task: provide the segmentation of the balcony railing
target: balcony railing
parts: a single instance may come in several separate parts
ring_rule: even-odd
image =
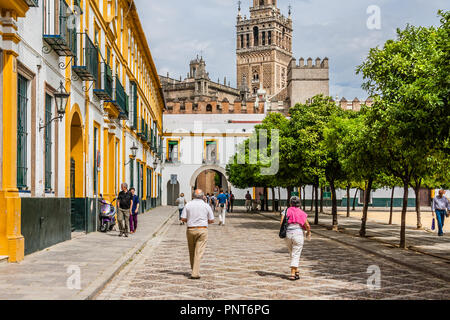
[[[49,34],[44,34],[43,37],[45,42],[60,56],[76,56],[77,40],[76,32],[75,23],[68,23],[71,21],[70,17],[74,15],[68,4],[63,0],[59,0],[59,22],[54,31]]]
[[[119,113],[119,118],[122,119],[127,119],[129,118],[129,114],[128,97],[123,86],[120,81],[118,77],[119,76],[114,76],[114,85],[113,96],[111,100],[110,100],[106,102],[110,102],[115,105],[118,109],[120,114]]]
[[[75,60],[75,64],[72,68],[74,72],[78,75],[81,80],[86,81],[98,81],[99,69],[99,53],[98,49],[91,40],[87,34],[83,33],[79,33],[78,36],[80,43],[84,43],[84,47],[81,51]]]
[[[148,124],[145,123],[144,119],[141,119],[141,123],[140,130],[137,134],[142,140],[145,143],[148,139]]]
[[[94,94],[100,99],[105,101],[109,101],[113,99],[113,81],[112,70],[106,62],[102,62],[100,66],[99,74],[97,77],[97,81],[94,90]]]
[[[25,0],[25,1],[29,7],[38,7],[39,5],[39,0]]]

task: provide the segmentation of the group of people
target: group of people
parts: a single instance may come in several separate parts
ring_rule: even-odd
[[[220,220],[219,225],[223,226],[225,225],[226,217],[227,212],[233,212],[233,208],[235,196],[232,191],[228,192],[224,192],[221,188],[217,193],[217,195],[213,193],[204,195],[202,199],[205,203],[211,207],[213,214],[218,211]],[[180,226],[185,224],[182,220],[181,216],[184,209],[187,203],[184,193],[181,193],[179,198],[175,201],[178,206],[179,212]]]
[[[137,230],[139,207],[140,205],[139,198],[136,194],[135,187],[128,190],[128,186],[126,183],[122,183],[120,192],[117,197],[117,217],[119,229],[119,237],[128,237],[129,233],[134,234]]]
[[[247,212],[250,212],[258,210],[257,206],[258,204],[258,202],[253,200],[252,196],[248,190],[245,196],[245,207]],[[264,194],[260,192],[259,195],[259,199],[260,211],[262,212],[266,208],[267,204],[265,200],[265,196]]]
[[[194,191],[193,200],[187,203],[182,193],[177,201],[180,214],[180,220],[182,224],[187,224],[187,233],[186,233],[192,272],[191,279],[200,279],[200,263],[205,251],[208,239],[208,227],[215,222],[214,210],[218,207],[222,208],[220,216],[220,224],[224,226],[226,210],[229,201],[222,189],[217,197],[217,203],[213,207],[208,199],[202,190],[199,189]],[[291,274],[289,279],[294,281],[300,279],[299,272],[299,264],[304,242],[304,230],[308,239],[311,237],[311,229],[307,219],[307,215],[304,211],[300,209],[301,201],[297,196],[290,199],[290,207],[283,212],[282,223],[286,215],[288,226],[285,240],[290,254],[291,261],[290,265],[291,269]]]

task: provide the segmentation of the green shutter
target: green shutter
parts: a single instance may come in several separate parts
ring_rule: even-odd
[[[133,188],[134,186],[134,161],[132,158],[130,161],[130,188]]]
[[[28,101],[27,94],[28,81],[22,76],[18,74],[18,94],[17,117],[17,185],[18,189],[25,189],[27,186],[27,129],[27,105]]]
[[[52,155],[51,151],[52,147],[52,143],[51,139],[52,133],[52,126],[50,122],[52,118],[52,97],[47,94],[45,96],[45,123],[49,123],[45,128],[45,134],[44,138],[45,150],[45,190],[49,192],[52,188],[52,182],[51,184],[52,176]]]

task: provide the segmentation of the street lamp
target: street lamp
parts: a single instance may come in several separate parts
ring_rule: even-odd
[[[133,146],[129,149],[131,149],[131,153],[132,153],[130,157],[130,161],[128,161],[125,165],[125,166],[131,163],[131,161],[135,160],[137,155],[138,148],[133,141]]]
[[[46,127],[51,123],[56,120],[58,120],[62,121],[63,116],[64,117],[68,99],[70,97],[70,93],[66,91],[66,90],[62,81],[61,80],[60,85],[60,86],[58,90],[54,95],[56,103],[58,116],[52,119],[43,125],[42,124],[39,128],[39,132],[40,131]]]
[[[157,168],[159,163],[157,159],[155,158],[153,162],[153,169],[156,171]]]

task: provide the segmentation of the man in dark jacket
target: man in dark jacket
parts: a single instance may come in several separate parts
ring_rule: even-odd
[[[119,237],[123,236],[128,237],[131,209],[133,205],[132,196],[131,192],[128,190],[128,186],[126,183],[122,183],[121,187],[122,191],[119,194],[117,199],[118,207],[117,215],[119,227],[120,232]]]

